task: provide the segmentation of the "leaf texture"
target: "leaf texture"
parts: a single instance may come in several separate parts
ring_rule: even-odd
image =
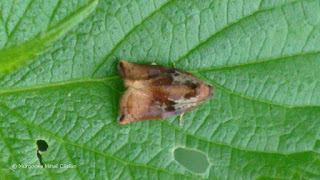
[[[24,1],[0,0],[0,153],[0,173],[6,179],[58,179],[63,178],[72,179],[313,179],[320,179],[320,118],[320,68],[319,43],[320,0],[314,0],[198,0],[138,0],[134,1],[90,0],[65,1],[59,0],[32,0]],[[160,120],[138,122],[123,126],[117,124],[118,101],[124,89],[115,66],[120,59],[141,63],[153,63],[172,66],[191,72],[215,86],[215,96],[184,115],[182,127],[178,123],[178,116]],[[177,148],[193,149],[204,154],[210,164],[204,173],[196,173],[175,161],[174,152]],[[47,152],[41,154],[44,164],[74,164],[77,168],[12,168],[13,164],[38,165],[36,140],[45,140],[49,146]]]

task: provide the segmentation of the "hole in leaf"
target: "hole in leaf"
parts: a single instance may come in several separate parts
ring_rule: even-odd
[[[202,152],[185,148],[181,147],[178,148],[174,150],[174,158],[176,161],[187,169],[193,172],[198,173],[203,173],[207,170],[209,166],[209,162],[206,155]]]
[[[42,140],[37,140],[37,142],[36,143],[39,151],[44,152],[48,149],[48,145],[46,141]]]
[[[42,140],[37,140],[36,145],[37,143],[37,157],[39,161],[40,165],[42,165],[43,169],[45,167],[43,162],[42,161],[42,157],[40,153],[40,152],[44,152],[47,151],[48,147],[48,145],[46,141]]]

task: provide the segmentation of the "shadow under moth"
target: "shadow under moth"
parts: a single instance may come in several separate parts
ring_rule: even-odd
[[[164,118],[188,111],[213,95],[214,87],[191,74],[187,72],[168,67],[157,65],[136,64],[121,60],[118,62],[118,69],[120,76],[124,81],[125,91],[123,95],[121,96],[119,104],[119,111],[117,120],[119,124],[125,124],[134,121]]]

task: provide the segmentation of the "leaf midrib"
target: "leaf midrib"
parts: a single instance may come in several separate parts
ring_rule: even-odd
[[[103,83],[109,80],[114,80],[120,77],[113,75],[115,76],[111,76],[103,78],[95,78],[77,79],[73,79],[66,81],[56,82],[45,84],[30,86],[11,88],[0,89],[0,95],[3,95],[13,93],[17,93],[26,91],[39,90],[48,88],[52,88],[56,87],[69,85],[76,84],[88,83],[95,82],[99,82]],[[203,79],[212,84],[216,87],[221,89],[233,95],[250,100],[274,106],[281,106],[287,108],[307,108],[320,107],[320,105],[291,105],[274,102],[266,99],[260,99],[244,95],[230,90],[216,82],[214,80],[208,79],[200,74],[201,71],[190,71],[192,72],[196,72],[196,76],[201,77],[199,78]],[[120,93],[120,92],[112,88],[111,86],[107,85],[108,86],[113,90],[118,93]]]
[[[45,84],[30,86],[21,87],[15,88],[8,88],[0,90],[0,95],[6,94],[19,92],[36,90],[48,88],[52,88],[62,86],[68,85],[85,83],[96,82],[104,82],[110,80],[116,79],[119,77],[117,76],[111,76],[109,77],[97,79],[77,79],[73,79],[66,81],[56,82]]]

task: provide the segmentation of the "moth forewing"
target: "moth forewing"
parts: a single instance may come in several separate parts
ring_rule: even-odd
[[[199,104],[213,95],[214,87],[191,74],[187,72],[168,67],[157,65],[150,65],[130,63],[126,61],[122,60],[119,61],[118,68],[120,76],[124,81],[125,91],[123,95],[121,96],[119,106],[119,112],[117,120],[119,124],[125,124],[133,121],[157,119],[163,118],[182,113],[191,109]]]

